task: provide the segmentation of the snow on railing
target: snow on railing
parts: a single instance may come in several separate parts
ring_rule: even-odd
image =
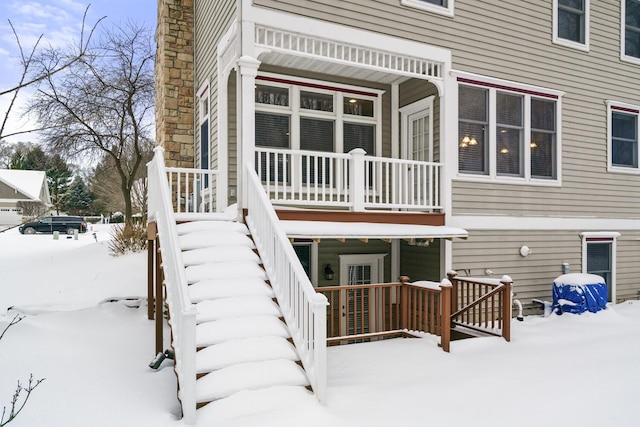
[[[169,322],[172,328],[173,346],[175,353],[175,370],[177,375],[179,388],[179,397],[182,405],[183,419],[186,424],[195,424],[196,416],[196,369],[195,365],[196,349],[196,310],[190,299],[183,262],[180,253],[176,223],[169,186],[167,184],[167,171],[165,167],[163,155],[164,150],[160,147],[156,147],[154,158],[148,165],[149,189],[149,198],[148,203],[150,220],[155,220],[157,225],[166,293],[166,300],[169,308],[170,318]]]
[[[389,209],[432,210],[441,208],[439,197],[439,177],[441,165],[439,163],[367,156],[364,150],[357,148],[346,154],[324,152],[256,147],[254,162],[255,169],[272,203],[278,205],[340,207],[360,212],[368,209]]]
[[[248,215],[246,220],[279,304],[304,368],[318,400],[323,403],[326,401],[326,308],[328,304],[327,298],[323,295],[316,293],[289,240],[280,225],[277,216],[251,163],[247,163],[245,172],[247,191],[247,203]]]
[[[174,211],[177,213],[211,213],[216,211],[216,194],[220,193],[216,191],[218,170],[171,167],[166,168],[169,187],[170,200]]]

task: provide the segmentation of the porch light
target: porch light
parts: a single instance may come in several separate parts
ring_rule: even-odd
[[[334,275],[334,271],[332,269],[330,264],[327,264],[324,270],[325,279],[328,280],[333,280]]]

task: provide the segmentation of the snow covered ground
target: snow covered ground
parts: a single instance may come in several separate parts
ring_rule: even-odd
[[[329,348],[328,359],[328,406],[317,405],[313,396],[303,390],[273,389],[256,392],[242,392],[199,410],[198,426],[410,426],[538,426],[543,425],[640,426],[640,413],[636,404],[640,391],[640,301],[633,301],[613,306],[596,314],[552,316],[548,318],[531,316],[513,324],[511,344],[497,337],[453,342],[450,355],[439,349],[435,338],[394,340]],[[97,242],[90,232],[74,239],[53,240],[51,235],[21,236],[16,230],[0,233],[0,332],[16,313],[27,314],[24,320],[9,329],[0,343],[0,407],[9,404],[18,380],[24,384],[32,372],[35,378],[47,378],[33,393],[25,409],[10,426],[84,426],[181,426],[172,364],[166,360],[158,372],[147,367],[153,356],[153,323],[146,319],[146,253],[114,258],[108,255],[109,225],[94,226]]]

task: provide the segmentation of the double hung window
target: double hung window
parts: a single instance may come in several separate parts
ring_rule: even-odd
[[[590,0],[553,0],[553,11],[554,15],[553,30],[554,30],[553,39],[554,43],[556,43],[583,50],[589,50],[589,7]]]
[[[559,160],[559,92],[547,92],[492,82],[458,77],[458,100],[459,129],[458,142],[458,168],[460,173],[469,176],[482,176],[513,182],[549,182],[558,180]]]
[[[255,95],[255,143],[257,147],[262,147],[310,151],[321,153],[347,153],[355,148],[363,148],[368,155],[375,155],[379,150],[381,126],[380,119],[381,91],[327,84],[315,81],[286,79],[272,75],[260,75],[256,78]],[[307,154],[301,158],[302,181],[306,183],[327,182],[329,170],[329,159]],[[263,152],[257,160],[264,170],[260,171],[265,178],[267,163],[270,169],[269,175],[271,180],[288,180],[291,165],[286,165],[287,158],[276,153],[270,156]]]
[[[640,107],[623,104],[608,102],[609,142],[609,169],[612,171],[636,173],[640,173],[639,164],[638,144]]]
[[[640,63],[640,0],[622,0],[621,39],[622,40],[621,55],[622,59]]]

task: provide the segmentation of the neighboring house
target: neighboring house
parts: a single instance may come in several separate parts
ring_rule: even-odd
[[[51,202],[48,188],[46,180],[46,173],[42,171],[0,169],[0,225],[15,225],[23,222],[23,215],[22,208],[19,206],[20,202],[29,202],[40,203],[45,207],[51,206]]]
[[[196,200],[219,211],[237,202],[239,220],[247,213],[251,179],[245,167],[255,170],[314,288],[389,282],[404,274],[414,280],[439,281],[454,269],[460,276],[485,277],[511,275],[517,297],[529,311],[536,307],[535,299],[550,300],[553,279],[568,271],[600,274],[607,281],[610,302],[639,298],[640,216],[640,166],[638,144],[640,120],[640,0],[591,1],[445,0],[310,1],[306,0],[159,0],[156,125],[158,142],[169,166],[216,170],[218,178],[201,178],[202,188],[177,198],[186,210]],[[366,297],[332,301],[332,307],[367,306]]]

